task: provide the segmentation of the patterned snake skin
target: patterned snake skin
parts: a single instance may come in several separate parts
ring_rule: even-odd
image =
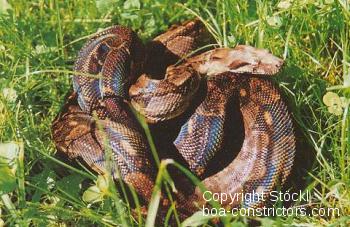
[[[175,147],[188,164],[190,170],[197,175],[208,190],[221,193],[256,192],[269,192],[284,182],[290,172],[295,152],[295,141],[291,119],[278,91],[266,77],[277,73],[283,65],[283,61],[264,50],[242,45],[233,49],[227,48],[216,49],[191,57],[187,57],[199,44],[205,35],[204,26],[197,20],[173,27],[144,46],[131,30],[121,26],[114,26],[99,33],[89,41],[81,50],[74,69],[78,72],[99,75],[95,77],[79,75],[73,77],[74,90],[52,125],[53,139],[59,151],[65,153],[71,158],[81,158],[91,167],[103,175],[107,170],[105,146],[111,149],[115,163],[110,168],[115,178],[120,177],[128,184],[134,187],[141,197],[147,201],[150,199],[157,169],[144,133],[130,109],[129,103],[151,123],[163,122],[181,115],[189,108],[201,82],[206,84],[206,96],[183,126],[174,142]],[[224,148],[224,128],[231,127],[227,123],[227,107],[230,99],[238,99],[243,120],[245,136],[241,150],[233,161],[220,171],[209,177],[203,177],[209,161]],[[201,192],[198,187],[191,195],[181,195],[177,205],[187,216],[197,209],[194,203],[206,205]],[[246,200],[242,203],[221,204],[225,207],[236,207],[242,205],[246,207],[263,206],[262,201]],[[175,64],[178,60],[186,57],[181,63]],[[167,204],[165,197],[162,204]]]

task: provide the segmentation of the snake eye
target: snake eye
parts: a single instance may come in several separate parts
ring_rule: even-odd
[[[249,62],[247,62],[236,60],[238,61],[234,61],[229,64],[229,68],[231,69],[235,69],[246,66],[247,65],[249,65]]]
[[[221,58],[217,56],[212,56],[211,59],[214,60],[220,60]]]
[[[102,44],[100,47],[101,51],[104,52],[110,51],[109,50],[109,46],[106,44]]]

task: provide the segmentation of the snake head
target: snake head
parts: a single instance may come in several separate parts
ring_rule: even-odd
[[[243,73],[258,75],[273,75],[280,71],[283,64],[283,60],[273,55],[264,49],[260,49],[245,45],[237,45],[234,49],[228,48],[221,48],[215,49],[205,54],[206,60],[198,67],[198,71],[202,74],[206,74],[212,76],[217,75],[224,72]]]

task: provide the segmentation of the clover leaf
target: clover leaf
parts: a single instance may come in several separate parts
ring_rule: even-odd
[[[326,106],[328,107],[328,111],[333,114],[337,116],[341,115],[343,112],[343,108],[347,105],[347,101],[349,101],[344,97],[339,97],[338,94],[337,94],[333,92],[327,92],[323,97],[323,101]]]

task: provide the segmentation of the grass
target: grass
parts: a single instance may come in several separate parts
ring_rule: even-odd
[[[182,1],[178,3],[168,0],[86,1],[8,1],[2,0],[0,8],[0,133],[1,151],[14,151],[13,156],[17,161],[8,166],[8,161],[0,159],[0,226],[42,226],[139,225],[130,215],[130,209],[108,180],[102,180],[85,169],[69,166],[55,158],[55,148],[51,140],[50,127],[53,119],[59,111],[67,92],[71,87],[72,66],[79,49],[91,34],[113,24],[121,24],[133,28],[143,40],[148,40],[166,29],[169,25],[197,15],[203,20],[219,46],[234,46],[238,44],[247,44],[268,49],[273,53],[286,59],[286,65],[282,73],[274,79],[286,98],[296,125],[299,144],[296,161],[291,178],[291,189],[300,188],[311,192],[311,202],[307,204],[292,203],[293,207],[339,208],[339,215],[264,217],[226,217],[225,225],[242,226],[254,223],[265,226],[276,225],[320,225],[345,226],[350,223],[350,132],[349,101],[343,101],[343,106],[339,105],[340,96],[344,100],[350,100],[350,2],[343,0],[248,1],[228,0],[207,1],[201,0]],[[89,204],[82,200],[83,191],[97,180],[97,185],[90,195],[100,202]],[[146,222],[151,225],[160,191],[155,190],[152,208]],[[166,162],[161,162],[158,183],[168,181],[165,169]],[[325,105],[322,98],[329,90],[335,93],[329,105]],[[18,146],[4,143],[14,141]],[[203,222],[207,221],[197,217],[196,221]]]

